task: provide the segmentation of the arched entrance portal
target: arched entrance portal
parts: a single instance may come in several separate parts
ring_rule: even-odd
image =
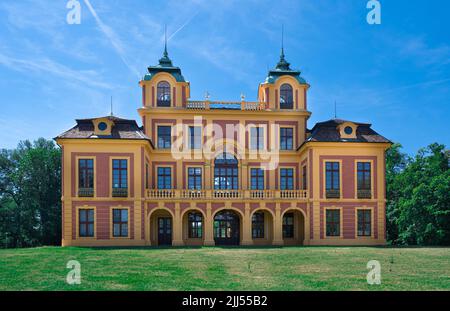
[[[172,245],[173,229],[173,223],[172,216],[170,212],[164,209],[160,209],[155,211],[151,214],[150,221],[150,236],[152,245],[156,245],[163,246]]]
[[[183,215],[182,219],[183,225],[183,238],[185,245],[196,246],[203,245],[204,241],[204,216],[200,210],[192,209],[187,211]]]
[[[239,215],[235,212],[231,210],[224,210],[217,213],[214,218],[214,239],[216,245],[239,245],[240,239],[240,219]]]
[[[273,216],[271,212],[263,209],[259,209],[254,212],[251,217],[252,223],[252,237],[254,245],[271,245],[273,241],[273,235],[274,227]]]
[[[302,212],[298,210],[288,210],[283,214],[282,221],[282,233],[283,237],[284,245],[303,245],[305,237],[305,219]]]

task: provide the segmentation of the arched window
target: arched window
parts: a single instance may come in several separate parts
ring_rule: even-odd
[[[224,152],[217,157],[214,162],[214,189],[223,190],[238,190],[238,161],[233,155]]]
[[[280,108],[283,109],[293,109],[293,90],[290,84],[282,84],[280,88]]]
[[[214,226],[213,224],[214,232],[214,239],[216,245],[239,245],[240,235],[240,220],[239,216],[235,211],[229,210],[225,210],[218,212],[214,218]]]
[[[188,217],[188,225],[189,229],[188,234],[189,238],[202,238],[202,230],[203,232],[202,225],[203,217],[201,213],[199,212],[189,212]]]
[[[157,106],[160,107],[170,107],[171,105],[171,96],[170,85],[167,81],[162,81],[158,83],[157,88]]]

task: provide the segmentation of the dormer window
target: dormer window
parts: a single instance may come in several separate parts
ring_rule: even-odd
[[[166,81],[162,81],[158,83],[157,88],[157,106],[160,107],[170,107],[171,105],[171,97],[170,84]]]
[[[283,84],[280,88],[280,109],[293,109],[293,90],[291,85],[287,84]]]
[[[105,118],[101,118],[93,119],[92,122],[94,129],[94,135],[91,136],[96,138],[99,136],[106,136],[110,135],[114,125],[114,121],[111,118],[107,117],[103,117]]]
[[[98,130],[103,132],[104,131],[107,129],[108,125],[104,122],[100,122],[98,125]]]
[[[343,139],[356,139],[357,124],[353,123],[354,122],[345,121],[337,126],[337,129],[340,135],[340,138]]]
[[[350,135],[353,133],[353,128],[349,126],[346,126],[344,129],[345,134]]]

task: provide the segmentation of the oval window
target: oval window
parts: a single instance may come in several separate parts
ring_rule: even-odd
[[[101,131],[105,131],[107,128],[108,127],[106,123],[104,122],[100,122],[98,125],[98,129]]]
[[[344,129],[345,134],[350,135],[354,132],[353,131],[352,127],[348,126]]]

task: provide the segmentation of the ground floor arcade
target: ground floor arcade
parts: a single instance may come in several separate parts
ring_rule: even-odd
[[[140,201],[119,200],[107,201],[70,201],[63,204],[63,246],[191,246],[252,245],[256,246],[322,245],[383,245],[385,241],[385,225],[384,202],[376,200],[360,201],[304,201],[293,200],[289,202],[265,200],[259,202],[227,199],[211,201],[204,200],[180,201],[168,199],[157,201],[144,200]]]
[[[214,245],[303,245],[305,241],[306,229],[307,225],[305,221],[306,217],[305,210],[295,205],[291,206],[286,206],[283,210],[270,207],[257,207],[252,209],[249,204],[227,203],[212,203],[208,209],[189,204],[184,206],[180,204],[171,208],[164,205],[154,206],[148,213],[148,232],[145,240],[151,245],[164,245],[185,246]]]

